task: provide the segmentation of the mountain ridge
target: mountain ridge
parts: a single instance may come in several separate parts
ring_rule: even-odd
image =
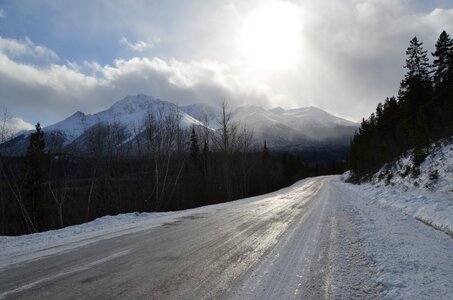
[[[266,140],[269,146],[283,151],[288,146],[295,149],[320,145],[347,145],[350,138],[357,128],[358,124],[335,116],[319,108],[312,106],[286,110],[280,107],[266,109],[256,105],[244,105],[231,110],[231,119],[233,123],[247,125],[254,133],[255,142],[259,143]],[[43,128],[46,135],[52,137],[51,142],[56,140],[63,146],[69,146],[91,128],[103,124],[119,124],[125,127],[126,133],[126,140],[131,140],[145,120],[147,116],[151,114],[157,118],[162,118],[173,112],[177,112],[180,117],[182,128],[188,128],[195,126],[205,126],[214,131],[218,129],[220,117],[222,113],[221,109],[207,104],[197,103],[179,107],[174,103],[143,94],[139,94],[135,96],[127,96],[112,104],[109,108],[94,114],[88,114],[78,111],[63,120]],[[9,141],[0,145],[0,153],[8,155],[21,155],[25,153],[27,137],[31,134],[32,130],[21,134]]]

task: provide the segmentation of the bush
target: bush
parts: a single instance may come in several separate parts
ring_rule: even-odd
[[[431,181],[435,181],[439,179],[439,174],[437,169],[433,169],[429,171],[429,178]]]

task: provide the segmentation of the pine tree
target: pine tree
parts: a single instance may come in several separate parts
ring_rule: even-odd
[[[43,165],[45,142],[44,133],[41,128],[40,123],[37,123],[35,132],[31,134],[28,149],[24,161],[24,172],[23,176],[24,184],[24,196],[27,210],[31,216],[33,223],[38,229],[42,229],[41,224],[43,220],[43,198],[44,194],[43,189],[43,181],[44,177],[43,170]]]
[[[427,81],[429,73],[429,62],[427,56],[427,51],[422,49],[423,43],[418,40],[415,36],[410,42],[410,44],[406,51],[406,55],[408,56],[406,60],[406,64],[404,67],[408,69],[408,74],[407,72],[406,78],[415,77],[419,77]]]
[[[269,153],[266,140],[264,140],[263,150],[262,154],[263,160],[266,160],[268,157]]]
[[[420,104],[422,100],[427,98],[431,89],[431,81],[429,76],[430,72],[430,65],[427,56],[427,51],[422,49],[423,43],[418,40],[415,36],[410,42],[410,44],[406,51],[407,58],[404,68],[409,69],[401,83],[399,92],[400,100],[414,102],[415,105]]]
[[[444,31],[442,31],[435,46],[436,50],[432,54],[434,58],[433,64],[434,72],[433,80],[436,89],[443,87],[449,80],[453,79],[453,41],[448,34]]]
[[[195,130],[193,126],[192,128],[192,132],[190,138],[190,144],[191,142],[190,149],[190,154],[192,158],[194,158],[198,157],[199,151],[198,139]]]

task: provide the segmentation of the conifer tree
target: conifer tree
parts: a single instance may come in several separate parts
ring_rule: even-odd
[[[263,156],[263,160],[267,159],[269,154],[266,140],[264,140],[263,150],[262,155]]]
[[[439,37],[435,46],[436,50],[432,54],[434,58],[433,64],[434,72],[433,80],[435,88],[438,89],[444,86],[449,80],[453,79],[453,41],[448,34],[443,30]]]
[[[429,97],[429,93],[431,89],[431,81],[429,76],[430,72],[430,65],[427,56],[427,51],[422,49],[423,43],[418,40],[415,36],[410,42],[410,44],[406,51],[407,58],[404,68],[408,69],[404,79],[401,82],[399,95],[401,100],[417,105],[421,103],[425,99]]]
[[[194,158],[198,157],[199,151],[198,139],[195,130],[193,126],[190,138],[190,144],[191,142],[190,149],[190,154],[192,158]]]
[[[24,161],[24,175],[23,173],[24,186],[23,184],[26,207],[27,210],[31,216],[33,223],[38,229],[42,229],[39,223],[42,223],[43,213],[43,198],[44,194],[43,189],[43,181],[44,177],[43,170],[43,164],[45,144],[44,133],[41,128],[40,123],[37,123],[35,132],[31,134],[28,149]]]

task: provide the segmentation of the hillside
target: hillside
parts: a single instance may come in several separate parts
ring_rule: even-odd
[[[431,145],[431,152],[419,166],[414,164],[414,150],[409,151],[398,160],[387,164],[381,168],[378,172],[371,176],[369,183],[362,184],[373,199],[382,205],[391,207],[413,217],[422,222],[447,233],[453,237],[453,146],[452,139],[447,139]],[[364,187],[356,187],[359,189]]]

